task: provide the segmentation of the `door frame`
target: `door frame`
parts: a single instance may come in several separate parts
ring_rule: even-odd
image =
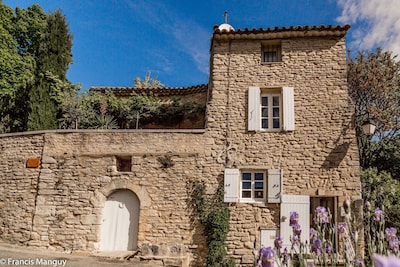
[[[129,251],[137,249],[139,230],[140,206],[140,200],[136,193],[128,189],[123,188],[114,190],[109,194],[104,203],[100,228],[100,238],[99,247],[100,251]],[[129,222],[128,229],[119,228],[126,223],[117,220],[125,220],[128,212]],[[122,235],[127,230],[128,238],[126,241],[124,238],[119,240],[118,237],[121,233],[118,229],[123,230]],[[113,216],[111,225],[107,225],[104,220],[109,220],[111,219],[105,216]],[[115,244],[121,244],[120,242],[126,243],[122,247],[122,249],[118,249],[118,245]],[[102,242],[113,242],[114,245],[107,245]],[[105,227],[110,227],[107,234]],[[110,202],[114,199],[116,203]],[[124,209],[119,212],[118,214],[119,209]],[[110,201],[108,206],[107,201]],[[107,208],[112,209],[107,211]]]

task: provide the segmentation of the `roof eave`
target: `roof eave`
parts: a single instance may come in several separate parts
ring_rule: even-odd
[[[248,30],[250,29],[231,31],[221,31],[217,29],[214,30],[213,39],[218,40],[233,40],[260,39],[282,39],[291,38],[314,37],[344,37],[351,25],[346,25],[344,26],[319,26],[307,27],[309,26],[302,27],[302,26],[286,28],[278,28],[256,29]]]

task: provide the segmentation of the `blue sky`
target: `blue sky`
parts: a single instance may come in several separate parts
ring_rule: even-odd
[[[46,12],[60,9],[68,20],[70,30],[74,37],[72,50],[74,63],[70,67],[67,76],[72,83],[82,83],[82,89],[87,89],[93,86],[132,86],[135,76],[144,77],[147,71],[151,71],[152,76],[168,86],[190,86],[208,82],[209,50],[213,26],[224,23],[224,11],[229,11],[229,22],[235,29],[276,27],[304,25],[342,25],[348,23],[352,25],[347,37],[348,48],[354,51],[362,49],[369,50],[377,46],[400,54],[400,1],[396,0],[212,0],[193,1],[171,0],[3,0],[3,3],[13,8],[17,6],[24,8],[36,3]]]

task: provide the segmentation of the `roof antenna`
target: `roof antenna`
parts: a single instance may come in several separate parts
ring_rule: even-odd
[[[224,13],[224,20],[226,21],[217,28],[221,31],[225,30],[226,31],[234,31],[234,28],[230,25],[228,23],[228,13],[226,10]]]
[[[224,23],[227,24],[228,24],[228,13],[226,10],[224,13]]]

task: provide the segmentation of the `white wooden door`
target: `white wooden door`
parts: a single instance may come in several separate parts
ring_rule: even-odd
[[[118,190],[110,195],[107,199],[103,212],[101,229],[100,248],[101,251],[122,251],[135,250],[137,247],[138,223],[139,217],[139,201],[136,195],[129,190]]]
[[[287,247],[290,251],[291,243],[290,239],[293,237],[293,230],[291,226],[289,226],[291,212],[297,212],[299,215],[299,223],[301,227],[301,242],[305,243],[305,242],[309,243],[310,223],[310,197],[305,195],[282,195],[281,212],[281,221],[280,234],[282,238],[283,242],[283,247]]]

